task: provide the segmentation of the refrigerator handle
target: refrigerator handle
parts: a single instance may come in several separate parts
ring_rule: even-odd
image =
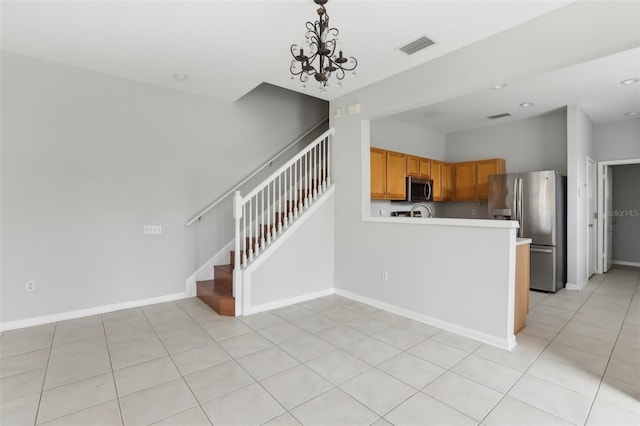
[[[521,178],[518,178],[518,207],[517,216],[519,221],[520,227],[518,231],[520,237],[523,237],[523,228],[524,224],[523,209],[522,198],[523,200],[523,182]]]

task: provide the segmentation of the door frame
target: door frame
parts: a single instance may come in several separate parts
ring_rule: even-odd
[[[598,271],[597,261],[598,257],[598,231],[599,229],[598,220],[592,217],[591,207],[598,218],[598,184],[597,175],[598,165],[595,159],[587,156],[586,160],[587,182],[587,189],[585,207],[587,213],[586,217],[588,218],[587,223],[586,235],[588,259],[587,260],[587,268],[589,277]],[[593,272],[590,269],[591,259],[595,256],[596,260]],[[592,201],[596,205],[590,205],[589,198],[589,192],[592,191],[593,196]],[[592,248],[590,234],[593,231],[593,237],[594,245]],[[590,165],[593,167],[593,176],[589,175]],[[593,219],[593,229],[588,226]]]
[[[640,158],[635,159],[617,160],[611,160],[599,161],[597,164],[597,176],[598,186],[597,197],[598,201],[597,214],[597,245],[598,249],[597,258],[596,273],[603,274],[604,262],[603,258],[604,254],[604,239],[602,234],[605,230],[604,223],[604,175],[605,167],[610,166],[632,164],[640,164]]]

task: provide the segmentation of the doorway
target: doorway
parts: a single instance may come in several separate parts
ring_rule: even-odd
[[[613,208],[616,203],[612,189],[614,184],[614,177],[612,171],[612,167],[620,165],[627,165],[640,164],[640,159],[631,159],[627,160],[620,160],[604,161],[598,162],[597,171],[598,192],[597,195],[597,247],[598,245],[596,273],[606,273],[617,259],[613,259],[614,243],[615,236],[613,230],[616,217],[628,215],[640,222],[640,217],[635,217],[634,215],[640,207],[631,206],[616,210]]]

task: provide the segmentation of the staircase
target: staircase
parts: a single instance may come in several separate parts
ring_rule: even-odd
[[[238,313],[236,297],[242,285],[242,272],[276,240],[286,232],[288,227],[302,215],[330,186],[330,138],[334,129],[330,129],[301,151],[244,197],[237,191],[234,197],[235,249],[230,251],[228,264],[214,266],[213,280],[197,281],[197,297],[220,315],[234,316]]]

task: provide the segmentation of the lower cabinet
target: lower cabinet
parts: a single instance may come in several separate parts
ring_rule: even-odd
[[[516,247],[515,296],[514,333],[518,333],[526,324],[526,317],[529,312],[530,269],[530,244],[521,244]]]

